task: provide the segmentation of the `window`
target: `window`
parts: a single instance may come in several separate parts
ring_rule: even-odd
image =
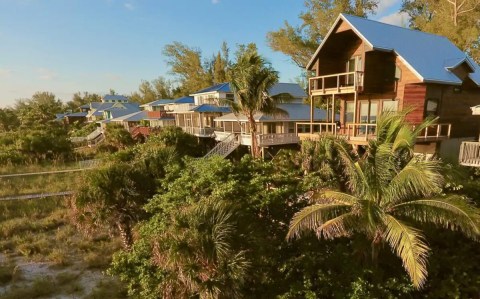
[[[395,100],[391,101],[383,101],[383,111],[389,111],[393,112],[394,111],[398,111],[398,100]]]
[[[267,134],[275,134],[276,132],[276,123],[267,123],[266,126]]]
[[[426,103],[425,112],[426,116],[436,116],[438,112],[438,108],[439,100],[438,98],[429,98]]]
[[[288,133],[295,133],[295,123],[293,122],[288,122]]]
[[[347,123],[353,123],[354,121],[353,116],[354,118],[354,103],[352,102],[346,102],[345,113],[344,118],[344,122]]]
[[[400,81],[401,79],[402,71],[399,66],[396,65],[395,68],[395,80]]]

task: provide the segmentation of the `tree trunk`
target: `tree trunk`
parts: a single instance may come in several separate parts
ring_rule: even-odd
[[[251,138],[252,142],[251,149],[251,153],[254,158],[258,158],[259,154],[258,154],[257,137],[257,129],[256,125],[255,120],[252,113],[251,112],[248,116],[248,122],[249,120]]]
[[[124,249],[128,251],[130,250],[133,243],[133,239],[130,224],[128,220],[122,219],[117,222],[117,227],[119,231],[122,242]]]

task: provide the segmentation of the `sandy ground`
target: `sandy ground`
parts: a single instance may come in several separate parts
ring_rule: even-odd
[[[0,286],[0,297],[12,287],[17,287],[28,286],[35,280],[41,278],[51,278],[53,281],[58,274],[66,272],[70,273],[78,277],[75,282],[79,284],[83,290],[77,294],[60,294],[48,297],[54,299],[65,299],[82,298],[90,293],[100,281],[109,277],[97,270],[85,270],[74,264],[67,267],[63,267],[59,268],[52,263],[40,262],[33,262],[29,261],[23,257],[15,257],[13,258],[9,258],[9,263],[13,262],[16,266],[14,272],[14,277],[13,282],[5,286]],[[0,253],[0,262],[2,263],[6,261],[7,257]]]

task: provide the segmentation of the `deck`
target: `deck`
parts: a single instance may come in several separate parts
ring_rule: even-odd
[[[272,133],[270,134],[257,134],[257,145],[260,147],[267,147],[277,145],[290,144],[294,144],[299,143],[300,139],[296,133]],[[239,142],[241,145],[252,146],[252,138],[251,134],[241,133],[239,132],[235,133],[238,137]],[[221,141],[228,137],[232,132],[215,131],[215,138],[217,141]]]
[[[323,95],[340,94],[344,94],[353,93],[357,91],[361,91],[363,87],[363,72],[355,71],[357,72],[350,72],[333,74],[329,75],[319,76],[309,78],[309,94],[313,96]]]

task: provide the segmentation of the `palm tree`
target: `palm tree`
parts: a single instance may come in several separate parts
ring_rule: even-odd
[[[444,179],[441,173],[440,162],[434,159],[427,159],[413,155],[413,147],[416,137],[423,128],[431,124],[431,119],[414,130],[405,122],[405,113],[385,113],[379,119],[377,125],[377,139],[369,142],[366,152],[361,158],[353,159],[347,149],[340,143],[336,144],[340,158],[344,166],[344,174],[347,179],[347,192],[329,190],[321,192],[314,192],[312,197],[314,204],[308,206],[295,214],[291,221],[287,239],[298,238],[303,230],[314,230],[318,238],[331,239],[350,236],[354,234],[362,234],[372,242],[372,260],[376,260],[379,247],[382,243],[387,243],[391,249],[401,260],[414,286],[421,289],[427,279],[427,260],[429,248],[421,231],[413,226],[408,220],[418,223],[430,223],[448,229],[462,231],[466,236],[476,239],[480,233],[479,226],[480,215],[478,210],[460,196],[446,196],[441,194]]]
[[[247,117],[252,140],[251,153],[253,157],[259,157],[259,149],[257,145],[257,129],[255,119],[255,114],[262,113],[269,115],[285,115],[285,111],[277,107],[280,102],[285,101],[285,98],[279,97],[272,97],[268,95],[268,90],[278,82],[278,73],[267,63],[265,59],[258,54],[255,48],[246,48],[238,54],[237,61],[230,70],[229,74],[231,87],[235,95],[235,100],[228,100],[224,102],[231,107],[234,113],[241,114]]]
[[[163,282],[159,286],[163,298],[203,298],[208,299],[231,298],[238,298],[249,264],[246,255],[246,251],[239,248],[239,244],[235,236],[238,232],[235,208],[227,202],[207,198],[191,205],[187,206],[169,215],[171,219],[170,224],[163,233],[159,234],[154,242],[153,263],[162,269],[164,276]]]

